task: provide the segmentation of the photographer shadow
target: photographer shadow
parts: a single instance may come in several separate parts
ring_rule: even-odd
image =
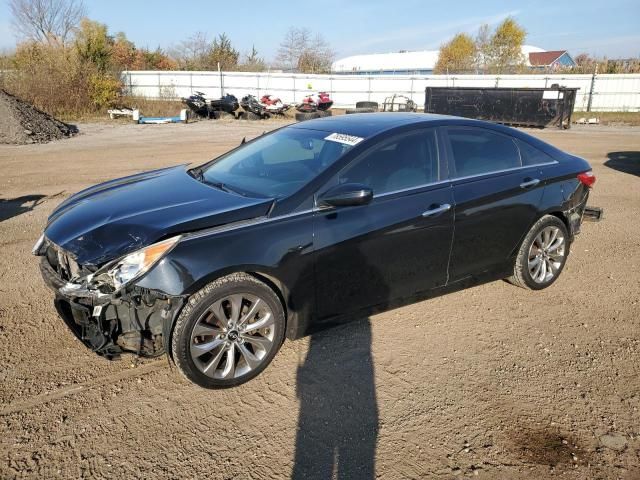
[[[304,364],[299,367],[297,374],[297,394],[300,404],[296,441],[295,462],[292,473],[292,479],[375,479],[375,458],[379,419],[371,344],[372,336],[369,318],[362,319],[312,335]],[[350,255],[345,256],[369,278],[368,291],[385,303],[389,293],[382,277],[374,268],[367,265],[364,257],[355,247]],[[363,287],[347,277],[335,282],[342,298],[354,298]]]
[[[371,329],[368,319],[356,323],[313,335],[304,364],[299,368],[297,378],[297,392],[300,402],[300,409],[296,442],[295,466],[292,475],[293,479],[327,478],[364,479],[375,477],[375,454],[378,429],[378,412],[375,388],[373,362],[370,349],[371,339]]]

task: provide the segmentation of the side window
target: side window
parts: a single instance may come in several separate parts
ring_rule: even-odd
[[[461,177],[483,174],[522,166],[519,152],[512,138],[486,129],[476,128],[449,128],[448,135],[453,153],[455,165],[455,177]]]
[[[519,149],[522,160],[523,165],[527,166],[530,165],[536,165],[548,163],[553,163],[555,160],[550,156],[544,152],[522,140],[516,139],[516,143]]]
[[[364,184],[372,188],[375,195],[416,187],[438,181],[439,177],[439,167],[436,135],[434,129],[426,129],[399,136],[383,143],[369,151],[349,165],[339,174],[339,183],[359,183]]]

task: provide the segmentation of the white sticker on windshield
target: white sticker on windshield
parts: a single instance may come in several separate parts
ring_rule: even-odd
[[[363,138],[355,136],[339,133],[333,133],[328,136],[324,138],[327,140],[354,146],[364,140]]]

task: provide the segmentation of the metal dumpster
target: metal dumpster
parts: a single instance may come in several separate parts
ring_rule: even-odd
[[[561,128],[570,128],[573,109],[578,88],[567,88],[554,85],[549,88],[488,88],[466,87],[426,87],[425,106],[424,113],[436,113],[492,121],[509,125],[539,127],[555,126]]]

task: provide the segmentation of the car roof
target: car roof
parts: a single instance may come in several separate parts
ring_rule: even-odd
[[[381,133],[412,124],[416,125],[475,126],[487,128],[524,140],[530,143],[557,158],[566,154],[557,148],[529,134],[507,126],[488,121],[447,115],[397,112],[379,112],[377,113],[368,113],[332,116],[314,119],[290,125],[284,128],[304,129],[346,134],[364,138],[369,138]]]
[[[295,128],[316,130],[330,132],[335,132],[367,138],[382,132],[406,125],[412,124],[451,120],[463,120],[459,117],[443,115],[415,113],[387,112],[381,112],[379,113],[368,113],[332,116],[309,120],[299,123],[291,125],[290,128]]]

